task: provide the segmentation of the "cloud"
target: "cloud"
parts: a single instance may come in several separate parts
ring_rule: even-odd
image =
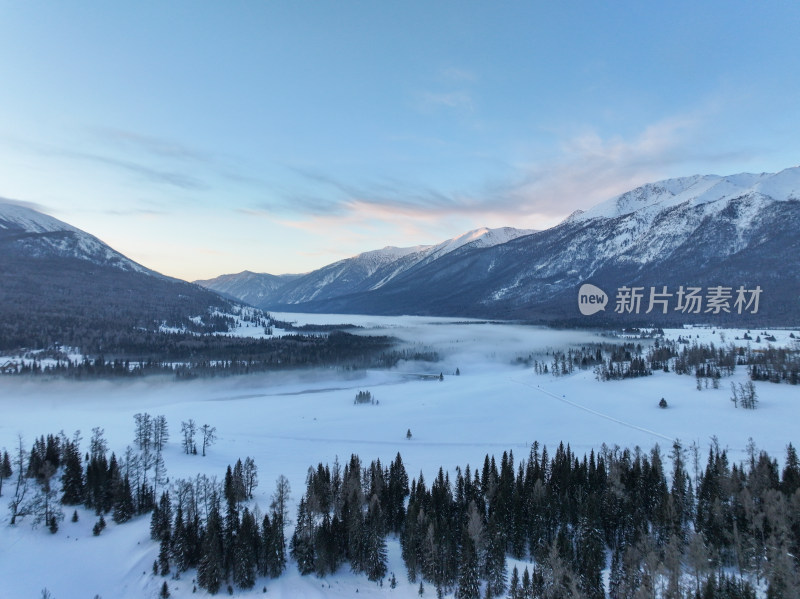
[[[93,151],[84,151],[28,140],[11,139],[12,143],[32,153],[42,156],[61,158],[99,164],[134,174],[142,178],[158,184],[171,186],[186,190],[202,190],[210,187],[199,177],[186,174],[181,170],[162,167],[154,167],[142,161],[128,158],[122,158]]]
[[[700,116],[689,115],[670,118],[651,124],[629,139],[620,136],[604,137],[591,128],[564,138],[557,155],[550,159],[516,165],[512,176],[465,191],[443,191],[434,187],[387,177],[365,181],[344,180],[318,170],[294,169],[306,184],[306,192],[289,197],[282,209],[291,216],[283,224],[320,232],[332,227],[365,226],[369,223],[392,223],[395,227],[409,222],[411,229],[444,220],[465,220],[477,226],[490,222],[535,228],[552,225],[577,209],[585,209],[648,182],[687,173],[679,170],[692,163],[714,164],[729,159],[729,154],[699,154],[693,149],[704,124]],[[275,206],[262,206],[267,210],[281,209]]]
[[[100,140],[107,141],[119,146],[163,158],[167,158],[193,162],[210,163],[214,161],[213,156],[205,152],[188,147],[176,141],[115,128],[95,127],[88,129]]]
[[[62,150],[60,154],[67,157],[93,162],[109,166],[129,172],[155,183],[177,187],[186,190],[207,190],[210,186],[198,177],[171,170],[151,167],[135,161],[110,157],[92,153],[66,150]]]
[[[700,158],[707,164],[721,161],[728,157],[720,155],[697,156],[692,149],[692,143],[701,124],[697,117],[687,116],[667,119],[650,125],[630,140],[617,136],[605,139],[592,130],[567,139],[562,143],[560,156],[554,160],[523,166],[523,178],[497,189],[504,205],[518,214],[534,212],[553,216],[591,207],[597,203],[618,195],[645,183],[675,175],[676,167]]]
[[[428,213],[434,216],[444,215],[464,207],[465,201],[459,197],[442,192],[430,186],[420,185],[390,177],[375,178],[365,182],[355,183],[342,180],[317,170],[305,169],[294,169],[295,173],[312,185],[314,190],[299,194],[294,194],[289,198],[292,211],[302,211],[308,209],[315,214],[323,214],[331,216],[340,216],[374,210],[392,214],[411,216]]]

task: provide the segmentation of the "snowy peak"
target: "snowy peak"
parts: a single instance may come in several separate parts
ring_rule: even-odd
[[[78,229],[59,220],[27,207],[0,199],[0,229],[30,233],[49,233],[61,231],[67,231],[75,233],[81,233]]]
[[[86,260],[95,264],[112,266],[121,270],[161,276],[132,261],[108,246],[95,237],[59,220],[27,207],[14,203],[0,200],[0,243],[7,254],[25,257],[43,258],[47,257],[74,258]]]
[[[783,201],[800,198],[800,167],[792,167],[775,174],[767,173],[756,174],[744,173],[727,176],[708,175],[671,179],[644,185],[602,203],[579,215],[570,217],[571,222],[587,221],[596,218],[616,218],[637,212],[652,213],[684,204],[688,206],[697,206],[714,203],[724,204],[731,200],[746,196],[761,196],[777,201]]]
[[[257,273],[246,270],[240,273],[223,275],[209,280],[198,280],[194,283],[223,295],[252,305],[256,305],[263,301],[289,282],[300,277],[302,275],[274,275],[266,273]]]
[[[489,247],[510,241],[518,237],[534,233],[535,230],[516,229],[511,227],[505,227],[493,229],[482,227],[462,234],[458,236],[435,245],[421,245],[403,248],[391,246],[362,253],[352,258],[343,260],[336,264],[353,260],[357,260],[378,265],[382,265],[394,262],[409,255],[419,254],[420,258],[439,257],[466,245],[473,244],[473,247]]]
[[[439,257],[467,245],[476,248],[481,248],[492,247],[510,241],[519,237],[531,234],[537,232],[534,230],[516,229],[511,227],[505,227],[493,229],[483,227],[465,233],[449,240],[432,247],[427,256]]]
[[[338,261],[306,274],[278,277],[246,271],[233,275],[223,275],[214,279],[195,282],[205,287],[265,309],[333,298],[378,289],[421,266],[429,264],[462,248],[489,248],[535,232],[507,227],[493,229],[483,227],[465,233],[436,245],[422,245],[407,247],[388,246],[381,249],[369,251]]]
[[[764,304],[753,320],[763,319],[786,323],[787,316],[797,320],[797,291],[800,287],[797,252],[797,231],[800,227],[800,168],[794,167],[774,174],[702,175],[665,180],[641,186],[581,213],[576,212],[555,227],[505,243],[522,232],[478,229],[428,249],[417,264],[347,295],[320,295],[312,302],[295,307],[301,311],[376,314],[426,314],[461,316],[581,319],[574,301],[576,288],[588,280],[607,290],[626,285],[647,288],[659,285],[677,289],[680,285],[715,286],[747,285],[764,289]],[[691,318],[683,312],[663,313],[666,319],[680,320]],[[605,311],[603,318],[612,319],[617,315]],[[726,314],[733,322],[742,315]],[[703,312],[697,319],[709,317]]]
[[[431,246],[415,246],[402,248],[393,246],[387,246],[382,249],[367,251],[350,258],[339,261],[334,265],[345,265],[349,263],[358,263],[360,267],[364,269],[368,276],[373,274],[381,267],[395,262],[407,256],[427,250]]]
[[[792,167],[779,172],[773,175],[766,175],[753,186],[754,190],[762,194],[770,197],[776,200],[785,200],[800,199],[800,167]]]

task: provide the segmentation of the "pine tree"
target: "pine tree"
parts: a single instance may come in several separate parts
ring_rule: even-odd
[[[314,540],[314,528],[313,521],[307,510],[305,497],[303,497],[298,507],[297,523],[290,544],[290,553],[297,563],[299,572],[304,575],[314,572],[315,567]]]
[[[602,533],[589,522],[584,516],[580,521],[577,533],[575,557],[575,570],[580,575],[579,585],[586,597],[592,599],[604,599],[605,594],[602,579],[602,571],[605,566],[605,546]]]
[[[687,473],[684,458],[684,450],[677,439],[673,444],[673,449],[670,455],[673,462],[672,485],[670,493],[674,510],[674,516],[671,532],[678,535],[682,542],[686,540],[689,522],[692,518],[692,489],[691,482]]]
[[[522,599],[522,592],[520,586],[520,581],[519,572],[517,566],[513,567],[511,578],[509,585],[509,599]]]
[[[93,451],[88,465],[86,471],[85,494],[84,500],[87,508],[94,509],[96,514],[101,514],[104,509],[106,491],[109,487],[109,482],[108,477],[109,471],[108,462],[105,453],[104,445],[105,441],[97,438],[92,439]],[[95,437],[98,436],[97,429],[95,429]]]
[[[480,585],[478,555],[473,541],[466,527],[464,527],[462,532],[461,541],[461,552],[458,577],[458,587],[455,595],[456,599],[480,599]],[[515,567],[514,572],[516,578],[517,572]]]
[[[0,498],[2,495],[2,486],[4,480],[10,478],[13,474],[10,458],[8,453],[5,449],[2,456],[2,460],[0,460]]]
[[[123,523],[128,521],[134,516],[135,511],[129,478],[125,475],[114,503],[114,508],[112,518],[116,523]]]
[[[164,492],[161,496],[158,506],[153,509],[151,519],[150,532],[152,540],[160,541],[165,537],[169,537],[171,532],[172,516],[172,508],[170,498],[168,492]]]
[[[494,514],[490,518],[487,530],[488,541],[486,551],[486,558],[485,565],[487,588],[487,595],[492,596],[500,596],[505,592],[507,571],[506,565],[505,544],[502,534],[496,522]]]
[[[527,567],[525,567],[522,578],[521,589],[521,597],[525,599],[534,595],[532,588],[532,583],[530,575]],[[541,596],[541,592],[534,596],[540,596]]]
[[[315,574],[319,577],[323,577],[330,573],[335,572],[339,564],[339,559],[337,553],[337,545],[330,516],[326,512],[321,523],[316,529],[314,542],[315,550]]]
[[[175,564],[176,570],[180,573],[189,569],[191,562],[190,547],[187,536],[187,530],[184,522],[183,509],[180,501],[177,506],[173,530],[171,549],[171,557]]]
[[[202,556],[198,565],[198,585],[205,589],[212,594],[217,593],[225,579],[225,571],[222,541],[222,525],[218,507],[215,503],[211,508],[203,537],[201,552]]]
[[[62,476],[62,497],[61,501],[66,505],[80,505],[85,501],[84,489],[83,466],[79,446],[80,436],[76,433],[72,442],[68,441],[65,445],[64,452],[64,472]]]
[[[261,530],[261,548],[259,564],[259,573],[264,576],[269,576],[271,572],[272,564],[274,557],[273,536],[272,525],[268,515],[265,515],[262,521]]]
[[[170,553],[170,538],[168,534],[161,539],[158,559],[160,574],[162,576],[167,576],[170,572],[170,565],[169,561]]]
[[[258,561],[259,536],[254,517],[246,507],[242,514],[238,533],[234,541],[233,562],[233,581],[240,589],[251,589],[255,584]]]
[[[800,462],[796,450],[790,442],[786,454],[786,460],[784,469],[782,473],[782,477],[781,490],[789,497],[793,496],[796,491],[800,488]]]
[[[387,571],[387,556],[386,541],[383,532],[381,508],[377,496],[372,496],[363,529],[365,537],[365,557],[364,570],[369,580],[374,581],[382,579]]]

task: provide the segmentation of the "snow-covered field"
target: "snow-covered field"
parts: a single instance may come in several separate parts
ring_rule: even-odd
[[[289,478],[295,506],[304,490],[307,468],[321,462],[346,461],[353,452],[367,462],[379,457],[386,465],[400,452],[410,477],[423,472],[430,481],[439,468],[481,464],[485,454],[512,449],[517,459],[525,458],[534,439],[553,449],[563,439],[580,455],[604,444],[648,449],[658,442],[666,454],[673,439],[700,444],[704,454],[713,435],[735,460],[742,460],[749,437],[781,462],[788,442],[799,443],[800,394],[797,387],[757,382],[758,410],[735,409],[730,400],[729,380],[744,382],[747,375],[742,367],[718,389],[695,390],[695,377],[660,372],[642,379],[599,383],[590,370],[563,377],[537,376],[532,370],[510,364],[515,358],[602,340],[597,334],[448,319],[360,317],[277,314],[276,318],[301,323],[350,322],[364,327],[362,334],[386,334],[441,353],[440,363],[406,363],[394,370],[353,374],[322,370],[186,382],[148,379],[128,383],[39,381],[0,377],[0,447],[13,451],[20,433],[28,450],[36,435],[82,430],[86,450],[92,427],[103,427],[110,449],[120,455],[133,441],[134,413],[164,414],[172,434],[165,453],[168,476],[173,480],[201,473],[222,478],[228,465],[248,456],[255,458],[260,478],[255,500],[265,512],[279,474]],[[118,526],[108,519],[108,527],[98,538],[92,535],[93,514],[79,509],[80,522],[70,523],[72,508],[55,536],[43,528],[33,530],[25,519],[11,528],[6,507],[12,481],[5,481],[0,506],[0,598],[38,598],[45,586],[56,599],[156,597],[164,579],[151,575],[159,545],[149,540],[149,516]],[[396,573],[398,588],[380,587],[344,569],[329,578],[300,577],[293,563],[279,580],[260,579],[253,590],[238,595],[272,597],[417,597],[418,584],[408,584],[397,540],[389,540],[389,571]],[[180,423],[190,418],[217,427],[218,440],[206,457],[185,455],[180,448]],[[691,329],[666,331],[668,337],[682,336],[724,345],[745,331]],[[173,597],[205,596],[200,589],[192,596],[191,572],[179,580],[167,579]],[[353,405],[357,390],[371,390],[379,405]],[[790,331],[770,331],[780,344],[791,345]],[[415,374],[443,372],[445,380],[423,380]],[[661,396],[668,400],[668,410],[657,407]]]

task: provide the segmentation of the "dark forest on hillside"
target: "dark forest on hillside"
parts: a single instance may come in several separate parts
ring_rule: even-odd
[[[290,555],[301,574],[323,577],[345,566],[374,582],[394,587],[400,574],[388,571],[386,538],[399,537],[408,581],[441,596],[454,592],[458,599],[505,597],[517,599],[629,599],[755,599],[757,586],[765,590],[767,599],[793,599],[800,591],[800,463],[793,445],[788,446],[782,470],[776,460],[750,443],[744,463],[730,463],[726,450],[713,441],[704,457],[696,444],[686,448],[676,441],[665,457],[657,445],[648,452],[607,446],[580,457],[562,442],[552,454],[536,442],[519,462],[509,450],[499,460],[487,454],[481,467],[455,467],[454,478],[441,467],[429,484],[422,472],[411,480],[399,453],[387,467],[377,459],[368,465],[354,454],[347,463],[309,467],[291,538],[285,538],[291,488],[283,475],[277,481],[268,513],[262,514],[250,504],[259,479],[255,458],[248,457],[227,468],[223,484],[205,476],[168,483],[161,453],[170,434],[164,417],[137,413],[135,441],[124,456],[109,455],[102,430],[94,429],[88,452],[83,453],[80,436],[48,435],[36,440],[29,452],[21,439],[12,456],[5,452],[0,463],[0,489],[10,495],[11,525],[26,518],[57,533],[64,519],[63,506],[84,505],[97,515],[94,534],[103,534],[106,515],[118,523],[151,513],[151,538],[161,546],[153,567],[154,577],[196,571],[196,584],[214,594],[225,586],[250,589],[260,580],[281,576]],[[182,444],[186,453],[198,453],[195,436],[202,436],[203,454],[215,435],[213,426],[195,427],[192,421],[182,423]],[[509,569],[508,558],[525,562]]]

